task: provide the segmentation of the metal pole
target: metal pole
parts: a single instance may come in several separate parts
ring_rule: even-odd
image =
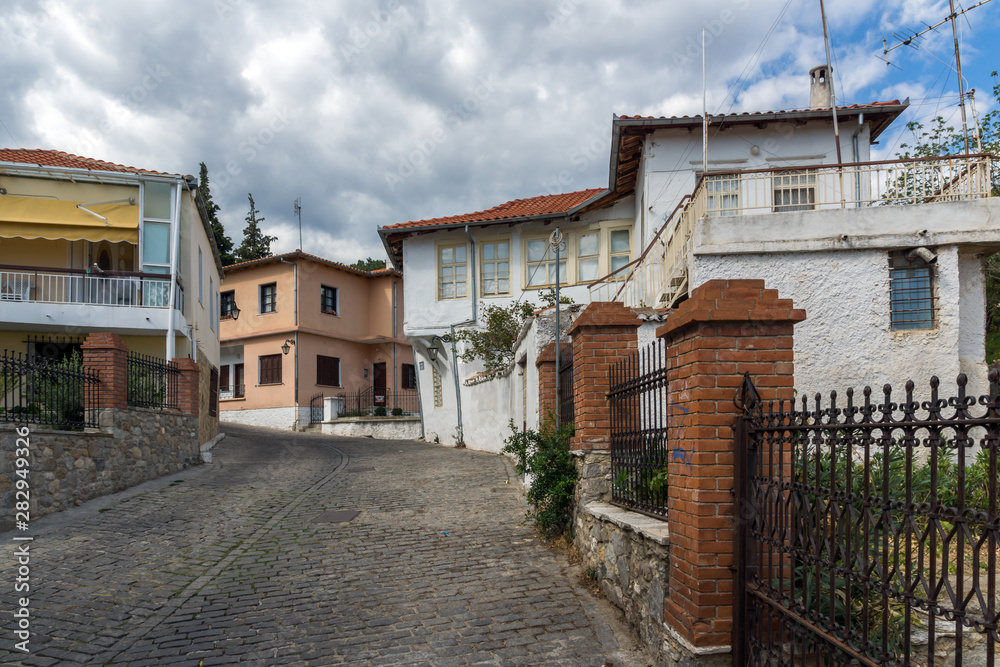
[[[709,168],[708,161],[708,126],[707,101],[707,86],[706,63],[706,57],[705,30],[703,27],[702,35],[703,57],[703,138],[703,175],[707,176]]]
[[[555,242],[556,262],[555,306],[556,310],[555,357],[555,400],[556,406],[555,417],[556,429],[559,429],[561,422],[560,374],[560,330],[561,326],[560,309],[560,248],[562,240],[561,234],[558,227],[552,236]]]
[[[956,16],[954,5],[954,0],[949,0],[950,10],[951,11],[950,18],[952,23],[957,72],[958,76],[960,92],[960,102],[964,142],[964,151],[967,156],[969,153],[969,147],[964,85],[960,57],[960,51],[957,30],[957,25]]]
[[[827,67],[827,77],[830,89],[831,101],[836,147],[836,152],[840,184],[841,204],[843,208],[846,204],[843,182],[843,164],[837,112],[837,107],[833,73],[831,59],[831,55],[824,1],[820,0],[821,14],[823,27]]]

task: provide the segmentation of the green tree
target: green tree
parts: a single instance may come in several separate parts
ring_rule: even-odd
[[[947,125],[943,117],[939,116],[930,122],[929,128],[918,122],[909,122],[906,127],[913,135],[912,143],[900,143],[901,152],[896,155],[901,158],[918,158],[957,154],[964,152],[964,136],[952,126]],[[987,323],[986,360],[990,362],[1000,359],[1000,253],[988,257],[986,264],[987,282],[986,286],[987,308]],[[997,105],[980,120],[981,135],[980,140],[982,152],[1000,156],[1000,81],[996,70],[991,73],[993,81],[992,95]],[[1000,160],[994,160],[991,166],[991,194],[995,197],[1000,196]],[[970,136],[970,151],[977,151],[976,146]]]
[[[353,268],[364,271],[373,271],[387,268],[386,267],[386,260],[380,260],[369,257],[365,259],[357,261],[349,266]]]
[[[252,194],[248,194],[250,209],[245,218],[247,224],[243,231],[243,240],[235,254],[236,261],[241,262],[265,258],[272,255],[270,244],[278,238],[266,235],[259,226],[265,219],[256,208]]]
[[[237,262],[233,252],[233,241],[226,234],[223,226],[217,215],[220,208],[213,200],[210,189],[208,171],[205,162],[200,162],[199,190],[207,211],[222,265],[227,266]]]
[[[480,360],[484,363],[486,372],[496,372],[505,369],[512,362],[514,351],[513,347],[524,321],[533,314],[535,307],[531,302],[516,302],[507,306],[487,305],[482,312],[482,328],[461,330],[456,335],[456,339],[466,341],[470,344],[460,358],[467,362]]]

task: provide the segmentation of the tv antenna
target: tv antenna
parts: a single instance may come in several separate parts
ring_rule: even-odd
[[[888,53],[902,46],[911,46],[914,40],[927,33],[935,30],[951,20],[952,25],[956,63],[956,70],[959,82],[960,101],[965,153],[969,154],[969,143],[967,119],[965,104],[966,94],[964,88],[964,80],[962,74],[956,18],[960,16],[991,1],[992,0],[983,0],[970,7],[963,9],[959,12],[955,11],[954,0],[949,0],[950,15],[933,25],[902,40],[890,47],[887,47],[887,41],[883,38],[883,52],[886,64],[890,65]]]
[[[299,249],[301,250],[303,246],[302,243],[302,233],[301,210],[301,196],[295,200],[293,205],[294,209],[294,214],[297,218],[299,230]]]

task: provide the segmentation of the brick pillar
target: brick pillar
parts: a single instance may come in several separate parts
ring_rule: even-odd
[[[607,394],[610,387],[610,372],[612,365],[622,356],[637,349],[637,330],[641,323],[632,310],[617,302],[592,302],[583,311],[567,332],[572,338],[574,390],[575,434],[571,441],[571,450],[610,450],[610,410]]]
[[[198,417],[200,410],[200,393],[199,389],[200,371],[198,364],[194,360],[187,358],[176,358],[172,360],[179,370],[177,389],[177,409],[182,413]]]
[[[100,380],[99,386],[85,385],[84,405],[86,410],[108,408],[125,409],[127,405],[127,369],[128,349],[124,342],[118,335],[111,333],[90,333],[82,344],[83,366],[96,373]]]
[[[559,398],[556,392],[556,374],[555,341],[544,349],[535,362],[538,374],[539,416],[544,423],[550,412],[554,418],[556,408]],[[564,367],[573,360],[573,350],[570,342],[563,342],[560,349],[560,362]]]
[[[793,399],[793,325],[805,319],[805,311],[794,309],[790,299],[779,299],[777,290],[764,289],[763,280],[714,280],[697,287],[656,332],[667,341],[667,364],[672,420],[670,436],[674,454],[669,465],[668,503],[670,532],[671,594],[665,605],[665,620],[695,647],[725,646],[731,643],[733,601],[734,507],[734,420],[738,411],[732,402],[745,370],[749,372],[763,399]]]

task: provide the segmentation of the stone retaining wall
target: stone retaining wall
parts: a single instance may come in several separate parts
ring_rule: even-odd
[[[582,507],[575,513],[574,540],[588,573],[597,580],[604,595],[623,612],[628,623],[637,631],[652,654],[657,656],[657,664],[663,666],[677,664],[668,659],[664,622],[664,600],[669,594],[669,539],[667,523],[600,502],[594,501]]]
[[[368,437],[391,440],[419,440],[421,434],[420,417],[350,417],[322,422],[322,430],[323,434],[345,437]]]
[[[199,424],[196,416],[134,408],[124,410],[109,408],[101,411],[100,420],[101,428],[80,432],[48,430],[30,426],[30,513],[32,520],[97,497],[118,492],[146,481],[170,474],[201,463],[198,439]],[[0,433],[0,531],[12,528],[16,472],[15,453],[18,437],[14,425],[1,425]]]

